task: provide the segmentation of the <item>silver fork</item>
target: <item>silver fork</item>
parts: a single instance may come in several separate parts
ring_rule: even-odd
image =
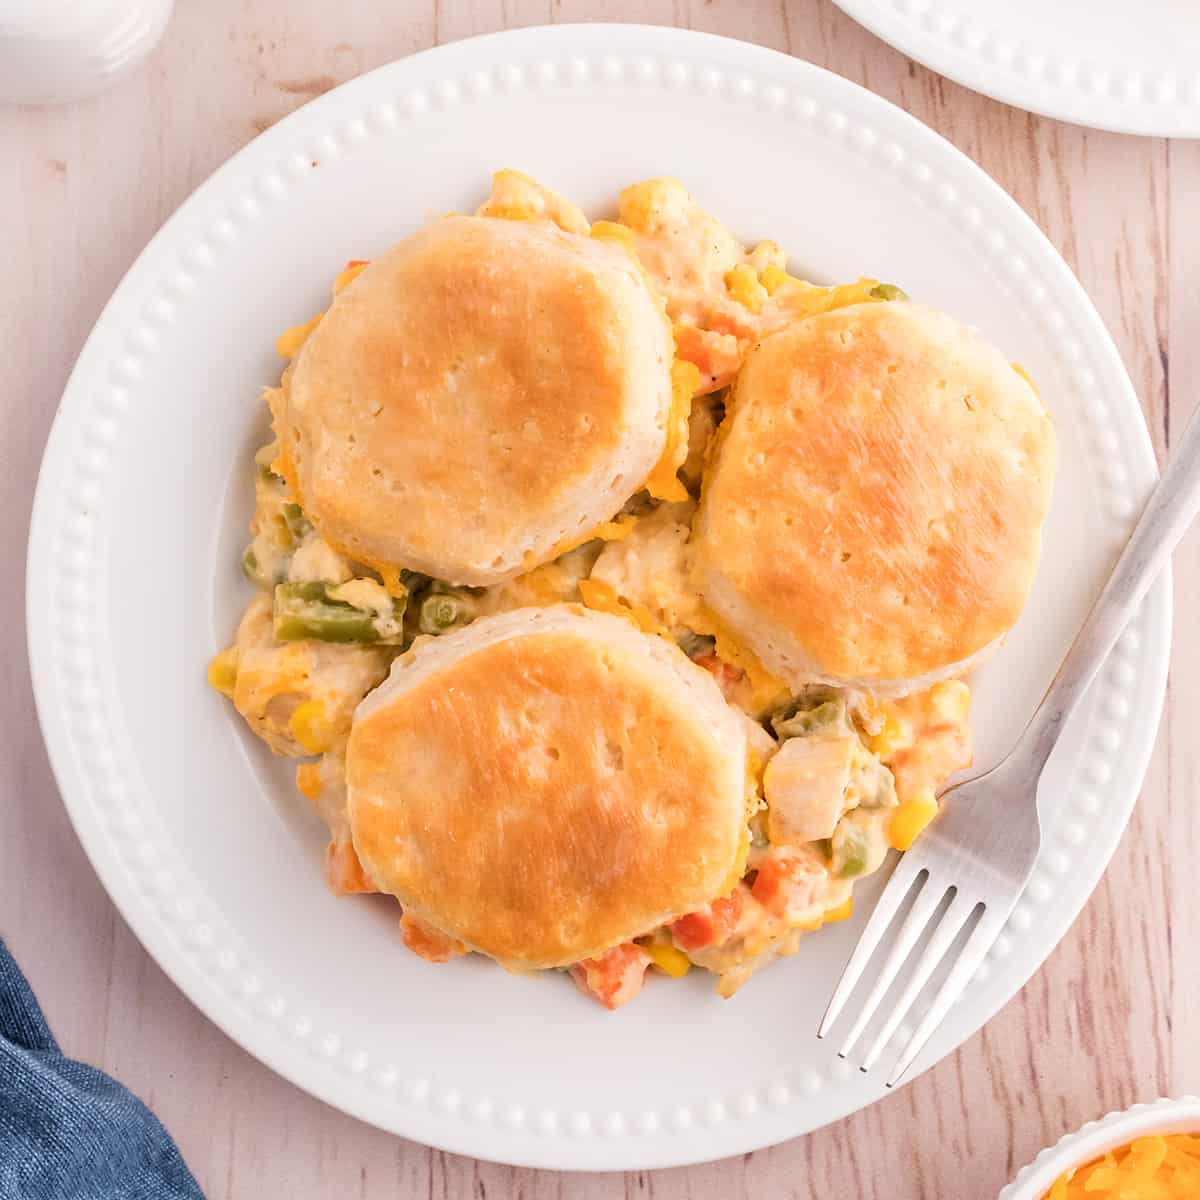
[[[839,1053],[845,1058],[859,1041],[923,933],[930,939],[863,1059],[862,1070],[873,1068],[926,984],[965,930],[966,938],[934,998],[902,1050],[886,1083],[890,1088],[900,1080],[966,986],[1007,921],[1035,866],[1041,839],[1036,784],[1065,723],[1200,507],[1200,418],[1191,419],[1116,564],[1033,717],[1009,754],[994,768],[945,792],[943,812],[900,860],[844,970],[818,1030],[819,1038],[828,1035],[896,916],[911,899],[911,906]]]

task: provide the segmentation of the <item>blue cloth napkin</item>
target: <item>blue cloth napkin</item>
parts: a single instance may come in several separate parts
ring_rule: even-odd
[[[152,1113],[131,1093],[103,1072],[62,1055],[29,985],[0,938],[0,1200],[203,1200],[203,1195],[169,1135]]]

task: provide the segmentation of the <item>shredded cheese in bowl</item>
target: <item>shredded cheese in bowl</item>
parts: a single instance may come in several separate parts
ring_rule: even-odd
[[[1200,1136],[1173,1134],[1147,1136],[1135,1140],[1081,1166],[1070,1169],[1057,1178],[1042,1200],[1193,1200],[1200,1195]]]

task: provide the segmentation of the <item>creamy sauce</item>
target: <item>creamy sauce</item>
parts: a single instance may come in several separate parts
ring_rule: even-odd
[[[775,242],[763,241],[749,251],[722,223],[697,204],[679,181],[666,177],[636,184],[622,191],[619,207],[620,221],[633,230],[636,253],[666,302],[668,315],[673,321],[678,357],[694,364],[702,374],[701,394],[726,388],[733,380],[746,353],[756,341],[800,319],[831,308],[872,299],[873,279],[833,288],[816,287],[786,273],[786,254]]]
[[[605,544],[590,573],[590,578],[608,584],[625,600],[648,610],[658,622],[677,636],[694,629],[699,600],[691,584],[692,555],[689,543],[691,522],[695,509],[694,501],[673,504],[662,504],[649,514],[642,516],[629,536],[622,540]]]
[[[287,567],[287,580],[294,582],[323,582],[347,584],[355,577],[349,561],[314,532],[307,535],[295,549]],[[357,582],[369,582],[364,579]]]

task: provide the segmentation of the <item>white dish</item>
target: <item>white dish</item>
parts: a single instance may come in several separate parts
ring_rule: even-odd
[[[884,1089],[814,1037],[819,1015],[881,879],[859,897],[859,919],[828,929],[724,1003],[708,978],[656,979],[634,1006],[609,1015],[557,978],[515,978],[478,959],[434,968],[399,947],[393,904],[328,895],[321,879],[322,830],[292,789],[290,766],[272,759],[203,681],[207,656],[227,641],[248,594],[237,567],[251,505],[250,455],[266,428],[256,391],[279,375],[274,335],[319,309],[345,260],[372,256],[432,213],[476,204],[494,166],[525,168],[598,214],[624,183],[658,173],[676,173],[742,237],[775,236],[814,280],[873,273],[980,326],[1031,370],[1057,419],[1061,466],[1042,568],[1027,615],[977,681],[977,764],[992,763],[1032,709],[1156,474],[1148,436],[1127,376],[1097,314],[1060,258],[1020,209],[966,158],[903,112],[838,77],[774,52],[688,32],[589,25],[530,30],[459,43],[388,66],[326,95],[261,136],[206,182],[147,247],[104,311],[74,370],[46,452],[31,531],[28,608],[32,668],[42,726],[68,810],[103,883],[141,941],[196,1004],[251,1053],[323,1100],[396,1133],[477,1157],[556,1168],[646,1168],[711,1159],[788,1139],[872,1103]],[[1108,862],[1137,795],[1162,706],[1170,629],[1168,581],[1151,594],[1054,758],[1044,791],[1048,830],[1043,861],[1010,929],[922,1060],[933,1063],[972,1033],[1018,990],[1066,931]]]
[[[9,0],[0,0],[0,102],[19,104],[61,104],[92,95],[113,84],[143,60],[160,42],[174,8],[173,0]]]
[[[886,0],[834,0],[847,13],[892,46],[934,70],[970,88],[1017,107],[1075,123],[1120,132],[1169,137],[1200,137],[1200,64],[1195,51],[1200,42],[1200,7],[1190,0],[1144,0],[1136,5],[1110,0]]]
[[[1001,1192],[997,1200],[1041,1200],[1055,1180],[1068,1169],[1082,1165],[1137,1138],[1157,1134],[1196,1133],[1200,1128],[1200,1097],[1186,1096],[1179,1099],[1163,1099],[1135,1105],[1127,1110],[1111,1113],[1063,1136],[1055,1145],[1045,1148]]]

